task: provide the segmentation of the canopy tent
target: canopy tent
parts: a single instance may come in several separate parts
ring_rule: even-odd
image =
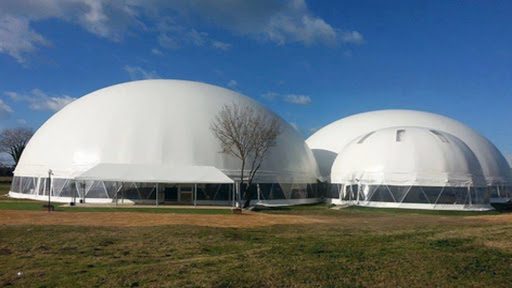
[[[223,184],[234,183],[234,181],[217,168],[209,166],[178,166],[156,165],[132,164],[105,164],[97,165],[75,177],[75,180],[85,181],[90,180],[116,181],[123,182],[167,183],[182,184]]]

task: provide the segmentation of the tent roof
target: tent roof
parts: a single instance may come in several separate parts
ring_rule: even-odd
[[[130,164],[99,164],[75,177],[76,180],[95,180],[112,181],[135,182],[164,183],[220,183],[233,183],[234,181],[217,168],[209,166],[186,166],[178,167],[174,166],[158,165]]]

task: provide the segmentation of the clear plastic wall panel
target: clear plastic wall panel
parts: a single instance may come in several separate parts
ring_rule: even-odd
[[[233,186],[229,184],[220,184],[218,188],[218,189],[215,190],[214,199],[214,200],[219,201],[228,201],[232,200],[233,188]]]
[[[436,204],[441,195],[444,190],[444,187],[422,187],[423,192],[425,196],[431,204]]]
[[[256,184],[253,184],[251,185],[247,188],[247,183],[244,183],[244,184],[240,186],[240,191],[244,191],[246,188],[248,193],[252,193],[249,195],[251,196],[251,200],[257,200],[257,188]],[[245,195],[241,195],[243,201],[245,199]]]
[[[319,192],[318,185],[316,184],[306,184],[307,194],[307,198],[317,198],[321,197],[320,193]]]
[[[92,185],[90,187],[87,191],[86,194],[86,198],[109,198],[111,197],[107,197],[107,192],[103,183],[103,181],[93,181]]]
[[[471,199],[471,203],[474,204],[482,204],[489,203],[490,193],[486,187],[471,187],[470,189]]]
[[[421,187],[419,186],[412,186],[402,202],[405,203],[416,203],[431,204],[431,203]]]
[[[260,199],[263,200],[270,200],[271,198],[272,184],[259,184],[260,188]]]
[[[405,197],[409,191],[411,187],[412,186],[392,186],[388,185],[387,187],[393,196],[395,202],[402,202]]]
[[[350,185],[340,185],[337,187],[339,187],[341,195],[341,200],[348,201],[353,200],[355,195],[354,195]]]
[[[48,178],[40,178],[39,180],[38,195],[47,195],[47,193],[49,189],[48,184]]]
[[[387,187],[386,185],[382,185],[378,186],[370,186],[371,191],[370,194],[371,195],[369,200],[371,201],[384,202],[396,202],[391,192]]]
[[[139,183],[139,190],[143,199],[152,200],[156,200],[156,184],[150,183]]]
[[[178,189],[176,185],[163,185],[162,189],[161,191],[163,192],[165,201],[177,201],[178,199]]]
[[[105,191],[106,195],[105,197],[108,198],[115,198],[117,193],[122,185],[122,183],[121,182],[109,181],[102,181],[103,190]]]
[[[75,181],[75,185],[77,193],[76,197],[79,198],[83,198],[91,187],[93,185],[94,181]]]
[[[303,199],[307,198],[307,185],[305,184],[294,184],[291,191],[291,199]]]
[[[196,195],[196,199],[199,200],[211,200],[211,196],[207,194],[206,189],[206,185],[204,184],[199,184],[201,185],[197,185]]]
[[[228,201],[232,200],[232,185],[226,184],[208,184],[204,185],[197,185],[197,200],[218,201]]]
[[[340,190],[339,192],[340,185],[338,184],[330,184],[329,188],[328,193],[327,192],[329,198],[338,199],[340,196]]]
[[[76,188],[76,184],[74,180],[72,180],[68,179],[65,183],[60,192],[61,193],[56,196],[67,197],[78,197],[78,192]]]
[[[501,191],[502,195],[505,195],[502,197],[505,197],[512,198],[512,186],[501,186],[500,192]]]
[[[11,186],[10,190],[13,192],[21,192],[21,177],[15,176],[14,176],[12,180]]]
[[[353,191],[357,191],[356,196],[356,198],[358,193],[359,194],[359,198],[358,199],[361,201],[369,201],[374,192],[378,189],[379,185],[356,185],[356,190]]]
[[[62,190],[66,184],[68,180],[69,179],[52,178],[51,182],[52,188],[51,195],[53,196],[59,196]]]
[[[468,203],[469,205],[468,199],[469,201],[468,189],[465,187],[444,187],[444,188],[441,194],[437,200],[436,204],[464,204]]]
[[[271,187],[270,195],[268,199],[270,200],[287,199],[284,191],[282,187],[279,183],[273,183]]]
[[[256,200],[258,199],[258,195],[257,186],[256,184],[253,184],[249,186],[248,190],[249,194],[250,192],[251,200]]]
[[[292,184],[283,183],[279,183],[279,187],[280,186],[282,190],[284,195],[284,199],[291,199],[292,190],[293,186]]]
[[[512,198],[512,187],[507,185],[492,185],[494,186],[489,186],[486,188],[490,191],[489,192],[490,197],[496,198],[497,197]]]
[[[358,185],[344,185],[343,190],[343,196],[342,200],[355,200],[357,197],[358,189]]]
[[[38,178],[34,177],[21,177],[21,193],[26,194],[37,194],[36,187]]]
[[[135,200],[139,200],[143,199],[141,194],[137,186],[137,183],[125,183],[121,191],[121,197],[127,199]]]
[[[490,197],[497,198],[497,197],[501,197],[500,192],[501,192],[498,185],[494,186],[488,186],[487,188],[488,192],[490,195]]]

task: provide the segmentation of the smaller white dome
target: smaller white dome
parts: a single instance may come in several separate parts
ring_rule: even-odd
[[[510,172],[510,167],[502,154],[490,141],[471,128],[455,120],[444,116],[426,112],[409,110],[380,110],[353,115],[336,121],[322,128],[308,138],[306,142],[315,155],[322,178],[328,178],[330,174],[333,163],[337,156],[342,154],[342,150],[353,140],[370,132],[392,127],[421,127],[447,133],[456,137],[469,147],[479,161],[487,186],[504,185],[512,185],[512,176]]]
[[[450,134],[432,129],[417,127],[392,127],[370,132],[354,139],[339,153],[333,164],[331,174],[331,183],[356,184],[360,182],[364,184],[405,185],[430,186],[450,186],[454,187],[485,186],[485,178],[478,160],[472,150],[460,139]]]

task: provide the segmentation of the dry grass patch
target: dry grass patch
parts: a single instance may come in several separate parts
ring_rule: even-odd
[[[240,215],[209,215],[187,214],[160,213],[118,212],[59,212],[32,211],[0,210],[0,225],[56,225],[79,226],[131,227],[173,225],[189,225],[209,227],[219,227],[248,228],[272,225],[288,225],[311,224],[327,223],[332,222],[332,219],[325,217],[310,217],[294,215],[277,215],[249,212],[244,213]]]

